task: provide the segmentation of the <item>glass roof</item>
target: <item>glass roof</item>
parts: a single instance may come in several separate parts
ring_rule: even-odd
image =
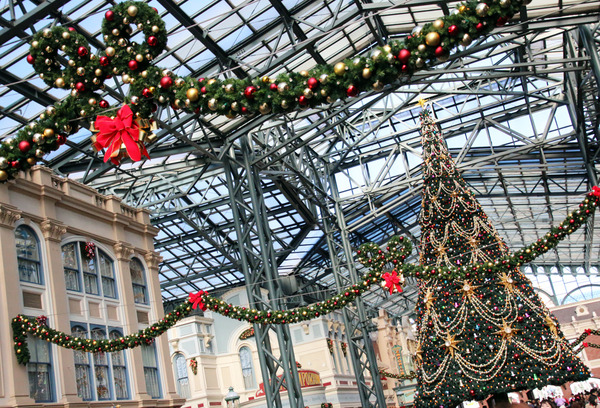
[[[419,238],[418,215],[420,207],[420,147],[417,98],[428,99],[443,129],[449,148],[464,176],[509,247],[515,250],[538,238],[576,206],[598,175],[598,96],[600,73],[598,59],[600,1],[533,0],[525,11],[491,35],[458,52],[449,61],[376,92],[295,113],[238,118],[183,113],[167,107],[156,112],[158,142],[149,147],[151,160],[123,163],[118,167],[106,163],[91,147],[89,130],[83,128],[58,151],[47,156],[44,162],[56,172],[122,198],[128,204],[151,210],[153,224],[161,230],[154,244],[163,257],[159,272],[164,301],[174,301],[200,289],[216,293],[245,283],[237,236],[228,166],[242,166],[246,140],[252,155],[251,167],[258,173],[279,274],[296,281],[294,294],[309,302],[330,296],[336,290],[333,269],[347,275],[349,255],[334,253],[346,235],[354,248],[367,241],[383,243],[394,234],[405,234],[416,244]],[[357,54],[366,55],[376,46],[409,34],[413,28],[452,11],[458,3],[429,0],[350,1],[252,0],[179,1],[155,0],[147,2],[157,8],[168,29],[168,48],[154,63],[181,76],[231,78],[257,77],[311,68],[320,63],[334,63]],[[100,23],[111,2],[88,0],[22,1],[6,0],[0,10],[0,134],[7,138],[39,115],[45,107],[65,97],[68,92],[47,87],[26,62],[31,34],[51,25],[70,25],[88,38],[94,52],[103,49]],[[551,266],[557,274],[569,265],[594,267],[600,255],[599,231],[594,220],[531,268]],[[368,303],[399,315],[411,311],[416,289],[410,284],[401,296],[387,297],[381,289],[374,289],[365,296]],[[107,82],[106,101],[118,106],[129,88],[115,76]],[[332,255],[341,259],[339,266],[332,264]]]

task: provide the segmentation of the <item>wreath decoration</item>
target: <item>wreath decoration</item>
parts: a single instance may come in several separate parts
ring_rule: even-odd
[[[279,74],[276,78],[230,79],[179,77],[172,72],[153,65],[152,61],[164,50],[167,43],[167,30],[156,9],[142,2],[127,1],[116,5],[106,13],[101,27],[106,48],[93,55],[86,38],[71,27],[46,28],[34,35],[27,60],[48,86],[71,90],[70,96],[45,110],[39,118],[0,144],[0,182],[14,179],[20,170],[26,170],[37,163],[46,153],[56,150],[82,126],[91,126],[95,131],[94,122],[104,114],[113,115],[114,108],[100,95],[106,79],[119,75],[123,83],[129,84],[129,92],[124,101],[132,115],[132,121],[143,120],[146,126],[135,126],[130,122],[121,124],[112,131],[130,134],[131,139],[102,138],[102,131],[96,135],[93,144],[96,149],[108,149],[104,158],[118,165],[122,159],[142,160],[146,145],[154,141],[152,115],[159,105],[207,115],[214,114],[230,117],[291,112],[334,102],[339,99],[352,98],[364,92],[381,91],[384,86],[404,80],[413,73],[447,60],[458,46],[467,47],[475,39],[491,32],[495,27],[503,25],[531,0],[468,0],[459,4],[453,12],[421,27],[415,27],[410,35],[373,50],[370,56],[358,56],[330,65],[318,65],[311,70]],[[140,33],[145,37],[142,43],[131,41],[132,37]]]

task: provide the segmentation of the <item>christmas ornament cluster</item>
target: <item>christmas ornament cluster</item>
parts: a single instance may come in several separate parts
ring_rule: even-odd
[[[359,56],[332,64],[318,65],[314,69],[250,79],[186,78],[178,76],[171,71],[153,65],[153,60],[164,50],[167,43],[167,33],[164,22],[155,9],[142,2],[129,1],[118,4],[106,12],[102,25],[102,32],[106,47],[94,53],[85,38],[71,27],[47,28],[34,35],[27,60],[49,86],[70,90],[70,96],[45,110],[39,118],[0,144],[0,182],[13,179],[20,170],[26,170],[41,160],[46,153],[56,150],[83,126],[92,126],[99,116],[109,118],[115,111],[103,97],[106,80],[115,76],[130,87],[125,101],[135,118],[149,121],[159,105],[204,115],[224,115],[230,118],[272,113],[281,114],[332,103],[337,100],[355,97],[363,92],[380,91],[387,85],[402,83],[413,73],[447,60],[458,46],[467,47],[474,39],[487,35],[496,27],[503,25],[531,0],[487,0],[462,2],[451,13],[423,26],[415,27],[410,35],[373,50],[369,56]],[[124,158],[140,160],[145,151],[145,146],[156,141],[156,136],[140,126],[139,134],[127,143],[118,137],[102,138],[97,135],[93,144],[96,149],[108,149],[105,159],[117,164]],[[131,39],[141,33],[144,39],[140,44]]]

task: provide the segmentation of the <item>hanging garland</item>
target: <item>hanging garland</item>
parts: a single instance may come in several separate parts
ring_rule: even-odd
[[[190,359],[189,365],[194,375],[197,375],[198,369],[198,363],[196,357],[194,357]]]
[[[583,341],[590,335],[600,336],[600,330],[586,329],[574,342],[569,345],[573,350],[575,354],[579,353],[584,348],[600,348],[600,344],[591,343]]]
[[[379,370],[379,372],[383,380],[384,379],[391,378],[399,380],[409,380],[416,379],[417,377],[416,373],[413,371],[407,374],[395,374],[387,372],[383,370]]]
[[[459,45],[466,47],[475,39],[486,35],[498,26],[502,26],[530,0],[469,0],[459,4],[453,12],[421,27],[415,27],[410,35],[403,40],[393,40],[389,44],[375,49],[369,57],[359,56],[330,65],[318,65],[312,70],[280,74],[275,78],[266,77],[249,79],[183,78],[152,64],[153,60],[164,51],[167,43],[167,30],[156,9],[142,2],[128,1],[118,4],[106,12],[101,28],[107,48],[94,55],[85,37],[70,27],[47,28],[34,35],[27,60],[48,86],[70,90],[70,96],[45,110],[36,121],[18,131],[16,136],[0,143],[0,182],[15,178],[19,170],[26,170],[35,164],[47,153],[56,150],[84,125],[100,132],[93,136],[93,147],[105,150],[105,159],[117,164],[125,157],[138,161],[146,152],[145,146],[157,139],[150,131],[156,127],[151,118],[158,105],[195,113],[224,115],[230,117],[274,113],[285,113],[332,103],[339,99],[351,98],[368,91],[381,91],[383,87],[447,59]],[[105,80],[119,74],[122,82],[129,85],[129,93],[125,100],[126,112],[120,112],[115,123],[103,114],[114,115],[113,110],[100,94]],[[145,40],[139,44],[130,39],[139,32]],[[132,120],[120,120],[130,114]],[[63,67],[60,60],[67,60],[67,65]]]

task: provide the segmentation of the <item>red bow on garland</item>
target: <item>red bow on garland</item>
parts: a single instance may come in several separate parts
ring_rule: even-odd
[[[383,274],[383,277],[385,281],[385,287],[389,288],[389,292],[391,295],[394,291],[394,289],[398,291],[399,293],[402,292],[402,287],[403,279],[401,279],[401,276],[398,276],[397,271],[393,269],[392,273],[386,272],[388,273]]]
[[[600,197],[600,187],[598,186],[593,186],[592,189],[592,195],[599,197]]]
[[[192,304],[192,308],[195,309],[199,307],[201,310],[205,311],[207,310],[207,306],[205,304],[203,300],[203,295],[208,293],[206,292],[201,290],[195,294],[191,292],[189,296],[189,300]]]
[[[134,161],[139,161],[143,155],[150,159],[142,140],[140,140],[140,134],[145,134],[137,122],[133,120],[133,113],[128,105],[124,105],[118,112],[114,119],[104,116],[98,116],[95,121],[94,125],[98,132],[94,141],[94,147],[98,150],[105,148],[107,149],[104,159],[105,163],[110,158],[114,164],[119,164],[123,156],[128,156]],[[124,146],[126,153],[125,155],[121,153],[122,146]]]

